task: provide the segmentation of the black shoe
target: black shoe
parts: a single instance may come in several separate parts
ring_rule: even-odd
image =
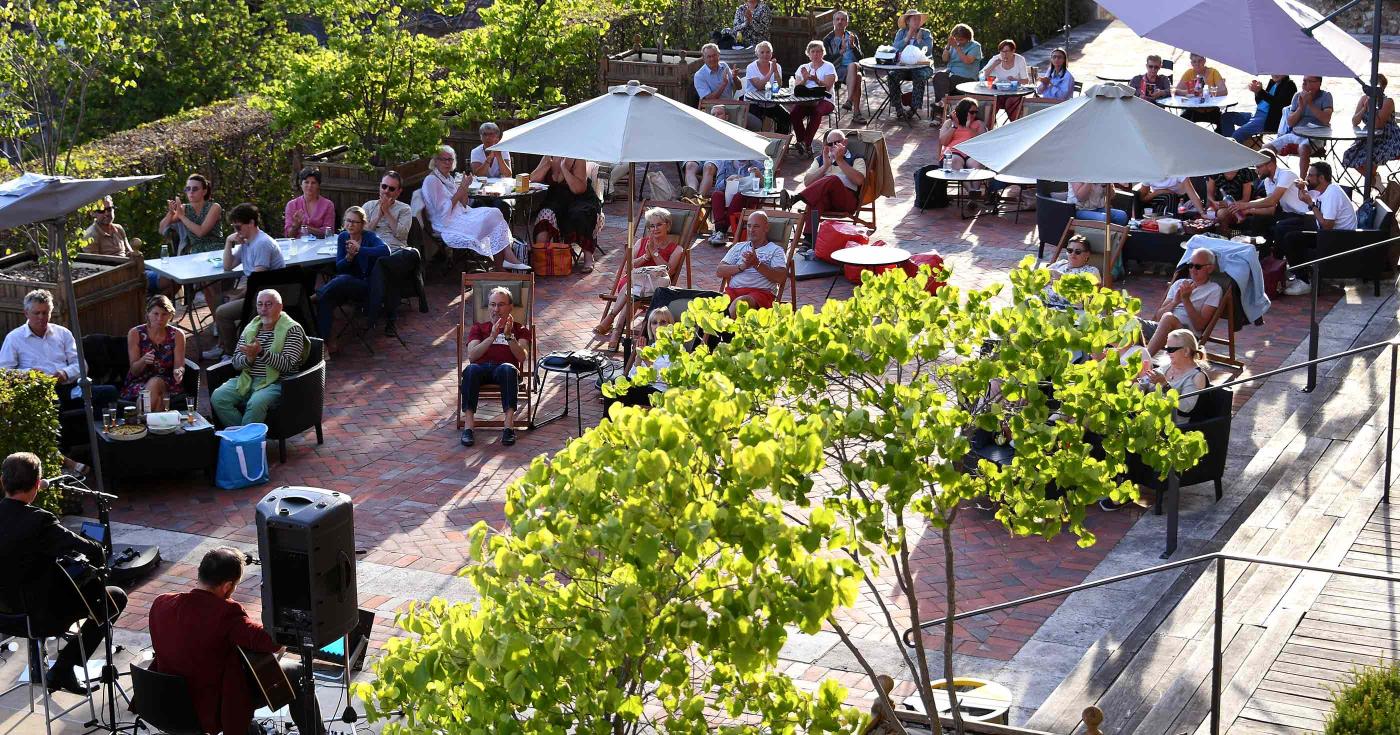
[[[388,321],[385,325],[384,332],[385,336],[397,338],[399,336],[396,327],[396,322],[392,321]]]
[[[463,429],[461,433],[461,444],[468,447],[473,446],[475,442],[474,435],[474,429]]]
[[[1118,510],[1125,506],[1125,503],[1118,503],[1108,498],[1104,498],[1097,502],[1099,506],[1104,512],[1113,512]]]
[[[513,446],[516,442],[516,432],[512,429],[503,429],[502,434],[502,444],[506,446]]]
[[[50,672],[45,679],[47,689],[51,692],[60,691],[77,695],[84,696],[97,689],[96,684],[85,688],[69,670],[66,676],[61,673]]]

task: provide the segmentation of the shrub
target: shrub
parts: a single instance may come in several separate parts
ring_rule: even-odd
[[[270,113],[252,107],[245,99],[232,99],[164,119],[87,144],[74,152],[75,167],[81,176],[106,176],[162,174],[166,177],[114,196],[119,220],[131,237],[142,237],[148,257],[158,253],[160,238],[157,227],[166,210],[166,201],[181,192],[186,175],[197,172],[211,179],[214,200],[222,204],[226,212],[239,202],[248,201],[258,204],[265,217],[262,229],[280,233],[282,205],[293,194],[289,172],[289,155],[297,139],[272,129]]]
[[[44,475],[51,476],[61,473],[63,459],[59,451],[59,412],[54,400],[56,380],[37,371],[0,370],[0,425],[7,427],[0,434],[0,458],[22,451],[32,452],[41,459]],[[56,514],[61,512],[64,497],[55,491],[45,490],[40,492],[35,504]]]
[[[1367,669],[1354,673],[1352,683],[1334,694],[1334,711],[1328,720],[1324,732],[1328,735],[1394,735],[1400,732],[1400,664],[1393,663],[1388,667]]]

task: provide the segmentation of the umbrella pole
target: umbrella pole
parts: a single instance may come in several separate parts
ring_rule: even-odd
[[[1377,168],[1375,159],[1376,118],[1383,99],[1376,93],[1378,84],[1380,47],[1382,23],[1381,14],[1382,0],[1375,0],[1374,6],[1372,36],[1370,87],[1365,91],[1368,100],[1367,111],[1367,164],[1363,172],[1365,179],[1363,191],[1363,203],[1371,201],[1373,180],[1376,176]]]
[[[630,325],[632,318],[632,249],[635,236],[635,209],[636,187],[629,182],[636,182],[636,172],[635,161],[629,164],[628,236],[624,245],[625,272],[623,302],[620,315],[623,320],[621,327],[621,343],[624,359],[624,371],[630,358],[633,345],[630,333]]]
[[[81,327],[78,315],[78,304],[74,288],[69,257],[66,247],[60,247],[59,238],[60,220],[51,220],[47,222],[50,254],[57,250],[61,257],[61,280],[70,317],[70,330],[75,338],[79,370],[79,384],[82,395],[91,456],[90,460],[96,483],[96,489],[100,492],[105,492],[98,439],[93,418],[92,386],[85,357]]]

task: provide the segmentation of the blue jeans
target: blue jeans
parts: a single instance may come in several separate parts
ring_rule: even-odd
[[[1237,142],[1242,143],[1249,138],[1266,132],[1265,123],[1268,112],[1256,111],[1254,113],[1236,112],[1223,113],[1219,127],[1220,134],[1232,138]]]
[[[493,384],[500,387],[503,410],[510,411],[517,409],[517,397],[519,381],[519,371],[515,365],[508,363],[485,362],[469,364],[464,371],[461,390],[464,409],[470,413],[475,413],[477,409],[480,389],[482,385]]]
[[[337,275],[317,290],[318,297],[317,308],[317,326],[319,335],[324,339],[330,336],[335,309],[346,302],[355,301],[365,301],[369,293],[369,287],[366,281],[349,274],[344,273]]]
[[[237,380],[233,379],[222,384],[211,395],[210,399],[216,415],[224,426],[239,426],[251,423],[265,423],[268,412],[279,402],[282,392],[281,383],[274,383],[244,396],[237,388]]]
[[[1103,209],[1087,210],[1076,210],[1075,215],[1076,219],[1099,221],[1101,222],[1105,220],[1105,214]],[[1126,225],[1129,218],[1126,211],[1118,209],[1112,209],[1112,223],[1118,225]]]

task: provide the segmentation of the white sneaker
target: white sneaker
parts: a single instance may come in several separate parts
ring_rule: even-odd
[[[518,271],[529,271],[533,268],[528,264],[516,262],[505,262],[503,267],[507,270]]]
[[[222,348],[220,346],[216,346],[202,352],[202,356],[205,360],[216,361],[220,360],[224,355]]]
[[[1284,294],[1290,296],[1297,296],[1306,295],[1311,292],[1311,287],[1309,283],[1297,278],[1290,280],[1284,289]]]

